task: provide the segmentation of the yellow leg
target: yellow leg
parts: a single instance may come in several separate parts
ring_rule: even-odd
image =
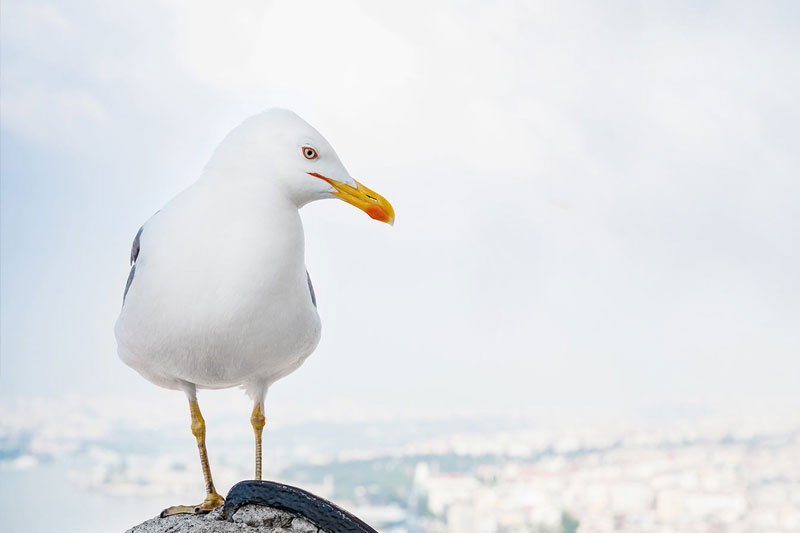
[[[191,425],[192,432],[196,439],[205,481],[206,493],[206,497],[203,503],[195,506],[188,506],[180,505],[167,508],[161,514],[162,517],[177,514],[202,514],[207,513],[223,504],[224,500],[216,491],[213,482],[210,469],[205,442],[205,436],[206,432],[205,423],[196,400],[190,400],[190,408],[192,424]]]
[[[256,402],[253,409],[250,421],[255,434],[255,480],[261,480],[262,476],[262,434],[265,423],[265,417],[262,410],[262,406],[261,402]]]

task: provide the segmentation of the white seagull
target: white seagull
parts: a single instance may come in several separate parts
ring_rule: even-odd
[[[265,423],[263,403],[269,386],[298,368],[319,344],[321,327],[314,292],[304,261],[304,235],[298,209],[312,201],[336,197],[365,211],[372,218],[392,225],[395,211],[386,199],[354,180],[324,137],[292,111],[276,109],[254,116],[231,131],[218,147],[198,180],[145,222],[134,239],[131,255],[132,266],[125,290],[122,309],[115,327],[119,358],[151,382],[165,388],[184,391],[189,401],[192,431],[197,441],[207,491],[204,502],[195,506],[172,506],[161,514],[206,513],[224,503],[213,484],[205,446],[205,425],[197,400],[197,390],[242,386],[254,402],[251,421],[255,434],[255,479],[261,479],[261,435]]]

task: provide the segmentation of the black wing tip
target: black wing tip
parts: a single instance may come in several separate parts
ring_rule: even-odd
[[[133,241],[131,250],[130,259],[130,264],[134,264],[138,257],[140,249],[140,238],[143,230],[143,226],[139,228]]]
[[[131,268],[125,287],[123,298],[123,305],[124,305],[128,292],[134,278],[136,268],[135,263],[138,257],[140,250],[140,239],[143,229],[142,225],[137,232],[133,241],[131,250],[130,259]]]

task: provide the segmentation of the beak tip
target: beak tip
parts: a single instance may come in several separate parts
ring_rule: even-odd
[[[363,211],[371,218],[388,224],[393,227],[395,219],[394,209],[388,201],[380,195],[366,187],[357,181],[350,178],[353,182],[355,186],[350,185],[339,181],[328,178],[320,174],[309,172],[308,174],[314,177],[322,179],[332,186],[334,190],[331,194],[357,207]]]
[[[394,217],[393,213],[388,213],[382,208],[378,206],[368,206],[365,210],[368,215],[373,219],[389,224],[392,227],[394,223]]]

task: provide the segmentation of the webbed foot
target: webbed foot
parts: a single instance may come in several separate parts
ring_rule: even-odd
[[[206,514],[224,504],[224,498],[215,492],[207,496],[204,502],[198,505],[193,506],[179,505],[168,507],[161,512],[160,517],[164,517],[179,514]]]

